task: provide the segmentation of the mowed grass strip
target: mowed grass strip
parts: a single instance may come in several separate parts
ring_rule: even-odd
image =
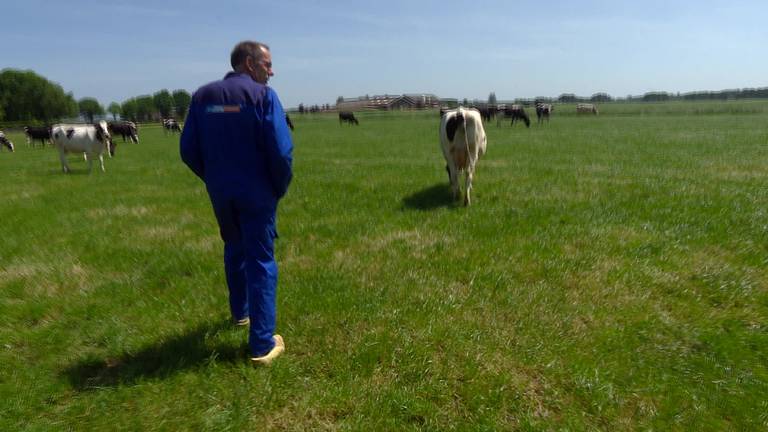
[[[487,125],[488,153],[478,164],[472,208],[452,204],[437,136],[437,113],[361,113],[359,126],[342,125],[331,115],[295,116],[295,179],[279,211],[277,253],[280,264],[278,331],[286,337],[287,354],[269,369],[252,369],[247,362],[246,331],[229,326],[220,241],[204,187],[178,160],[178,138],[150,125],[140,128],[141,144],[119,143],[116,157],[105,161],[107,172],[88,173],[80,156],[70,156],[74,174],[63,176],[55,150],[27,147],[19,134],[10,133],[18,152],[0,154],[0,313],[0,430],[33,429],[241,430],[255,427],[271,430],[694,429],[760,429],[768,426],[767,285],[768,115],[751,102],[726,112],[703,104],[699,113],[686,104],[668,117],[668,108],[622,105],[597,117],[554,114],[548,125]]]

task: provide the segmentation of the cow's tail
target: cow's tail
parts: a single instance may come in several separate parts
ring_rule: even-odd
[[[471,166],[472,162],[470,148],[469,148],[467,124],[465,110],[461,107],[459,107],[455,117],[461,128],[463,128],[464,142],[465,146],[464,150],[466,155],[466,159],[465,159],[467,166],[463,168],[467,169]]]
[[[470,150],[468,139],[468,131],[467,126],[466,115],[460,109],[461,115],[462,126],[464,130],[464,139],[465,149],[467,157],[467,164],[466,171],[469,172],[470,167],[472,167],[474,163],[472,159],[472,154]]]

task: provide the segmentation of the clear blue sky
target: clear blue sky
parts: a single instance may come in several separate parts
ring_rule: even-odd
[[[93,1],[83,0],[61,1],[22,0],[2,2],[0,68],[31,69],[73,93],[77,100],[90,95],[105,105],[162,89],[194,91],[200,85],[222,77],[229,69],[229,55],[234,44],[243,39],[261,40],[272,47],[275,77],[270,81],[286,107],[308,104],[335,103],[337,96],[351,97],[368,94],[433,93],[441,97],[486,99],[491,91],[500,99],[574,93],[585,97],[601,91],[614,96],[639,95],[649,91],[681,92],[768,86],[768,0],[688,1],[596,1],[592,0],[484,1],[419,0],[355,1],[290,0],[260,1]]]

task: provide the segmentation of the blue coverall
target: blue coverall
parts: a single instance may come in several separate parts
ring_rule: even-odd
[[[278,202],[286,192],[292,177],[292,142],[282,106],[274,90],[251,79],[246,73],[229,72],[223,80],[212,82],[198,89],[193,96],[180,141],[181,158],[198,177],[205,183],[224,243],[224,260],[231,312],[234,319],[250,318],[249,346],[253,356],[260,356],[269,352],[274,346],[273,336],[276,323],[276,293],[278,270],[274,255],[274,240],[277,236],[275,219]]]

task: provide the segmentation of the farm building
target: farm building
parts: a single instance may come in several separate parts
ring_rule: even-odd
[[[439,106],[439,98],[432,94],[414,94],[392,95],[385,94],[385,95],[364,96],[353,98],[340,98],[337,102],[336,109],[340,111],[371,110],[402,110],[411,109],[434,108]]]

